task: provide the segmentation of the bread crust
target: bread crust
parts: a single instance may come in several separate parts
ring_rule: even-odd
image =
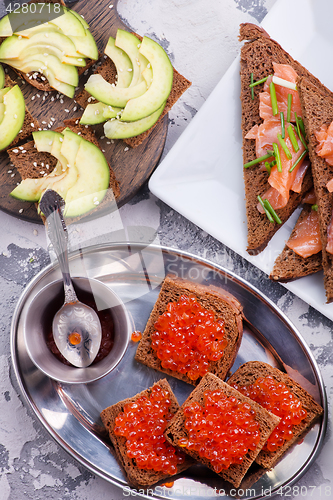
[[[126,438],[122,436],[118,436],[114,434],[115,420],[118,414],[124,410],[125,405],[135,401],[141,396],[150,394],[153,387],[158,386],[169,393],[171,402],[170,412],[175,413],[179,410],[179,405],[175,396],[172,391],[170,386],[166,379],[164,379],[157,382],[151,387],[132,397],[119,402],[103,410],[100,415],[102,422],[109,434],[110,439],[113,445],[118,459],[121,465],[124,470],[129,482],[136,488],[148,487],[170,476],[166,475],[161,472],[156,472],[152,470],[147,470],[139,469],[135,463],[135,459],[128,458],[126,452]],[[183,471],[196,462],[188,456],[184,463],[178,466],[177,474]]]
[[[217,319],[222,317],[225,322],[225,337],[228,341],[228,345],[224,351],[224,355],[222,359],[216,362],[211,362],[209,371],[224,379],[227,375],[236,357],[242,339],[243,329],[243,310],[241,305],[238,300],[225,290],[215,287],[195,283],[168,275],[164,280],[157,300],[151,313],[136,352],[135,359],[149,367],[163,372],[193,385],[197,385],[201,379],[194,381],[190,379],[185,375],[162,367],[160,362],[151,346],[151,336],[154,331],[154,325],[157,320],[165,311],[169,302],[174,302],[178,301],[181,295],[194,296],[203,307],[214,312]]]
[[[322,247],[322,261],[324,273],[324,284],[326,292],[327,303],[333,302],[333,256],[326,251],[328,227],[331,221],[333,206],[333,194],[328,191],[326,187],[327,182],[333,178],[333,169],[324,159],[316,154],[316,148],[318,144],[315,135],[315,131],[319,130],[321,126],[325,124],[329,125],[333,119],[333,94],[326,89],[322,84],[315,85],[309,79],[302,77],[297,82],[303,114],[305,127],[308,141],[309,155],[311,161],[315,193],[318,206],[318,210]]]
[[[307,417],[299,424],[293,427],[294,437],[289,441],[285,441],[285,443],[274,452],[264,451],[260,451],[255,461],[261,466],[268,469],[272,468],[292,445],[298,441],[303,434],[307,432],[314,423],[323,413],[323,409],[306,390],[302,388],[299,384],[286,374],[266,363],[257,361],[251,361],[242,365],[227,381],[228,385],[245,386],[253,383],[260,377],[272,376],[276,381],[284,383],[292,394],[301,401],[303,407],[307,412]]]
[[[224,479],[232,484],[237,488],[241,483],[246,473],[274,428],[278,425],[280,419],[250,399],[244,396],[219,378],[209,372],[202,379],[199,384],[193,391],[170,422],[165,432],[165,436],[171,444],[176,445],[181,438],[187,438],[187,432],[185,426],[185,419],[184,410],[190,403],[195,402],[203,405],[204,399],[204,393],[208,390],[222,390],[225,395],[235,397],[239,400],[248,403],[256,413],[255,419],[259,423],[260,429],[260,442],[255,450],[250,450],[244,457],[242,463],[238,465],[234,464],[219,474]],[[205,458],[201,458],[196,451],[184,449],[184,451],[196,460],[211,468],[212,468],[209,460]]]
[[[298,62],[291,57],[286,51],[261,28],[250,23],[245,23],[240,26],[240,40],[247,40],[241,50],[240,72],[241,82],[242,125],[243,143],[243,156],[244,164],[256,158],[255,140],[244,138],[250,129],[256,124],[260,125],[262,121],[259,114],[259,94],[261,90],[261,86],[254,87],[254,100],[251,99],[251,93],[249,89],[250,78],[252,73],[256,81],[273,73],[273,62],[291,65],[299,76],[306,76],[315,85],[320,84],[319,80],[315,77]],[[281,225],[270,223],[265,214],[261,214],[257,209],[257,194],[261,195],[270,187],[267,181],[267,172],[260,170],[256,165],[243,170],[245,188],[248,235],[248,244],[247,251],[252,255],[260,253],[267,245],[269,241]],[[302,188],[300,193],[291,192],[288,204],[283,208],[276,211],[283,223],[286,221],[300,203],[304,195],[312,187],[312,177],[309,168],[302,184]]]

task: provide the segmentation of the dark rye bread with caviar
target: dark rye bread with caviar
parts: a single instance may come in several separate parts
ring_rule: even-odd
[[[57,162],[56,158],[49,153],[45,152],[39,152],[35,147],[33,140],[22,145],[7,150],[9,156],[11,161],[18,171],[22,179],[31,178],[39,178],[45,176],[45,174],[51,173]],[[68,119],[63,122],[65,126],[54,129],[57,132],[62,132],[66,126],[69,128],[75,133],[81,136],[88,141],[91,142],[100,148],[98,140],[92,130],[80,125],[78,119]],[[120,187],[113,170],[108,162],[110,173],[109,191],[103,201],[104,201],[107,196],[117,198],[120,194]]]
[[[311,161],[315,194],[317,200],[320,228],[320,233],[322,245],[322,260],[327,303],[333,302],[333,255],[326,251],[328,226],[331,222],[333,206],[333,194],[328,191],[326,187],[327,182],[333,178],[333,168],[327,163],[325,159],[316,154],[316,148],[318,144],[315,135],[315,131],[318,131],[322,125],[329,125],[333,119],[333,95],[331,92],[327,93],[327,89],[321,84],[315,84],[309,79],[304,77],[299,79],[297,83],[302,107],[304,123],[308,141],[309,155]]]
[[[243,329],[243,309],[241,305],[235,297],[225,290],[217,287],[204,285],[179,278],[175,278],[168,275],[164,280],[157,300],[151,313],[136,352],[135,359],[149,367],[167,374],[193,385],[197,385],[201,379],[192,380],[185,374],[162,367],[161,363],[151,345],[155,322],[167,309],[169,303],[178,301],[182,295],[190,296],[194,296],[201,305],[206,309],[213,312],[215,316],[215,320],[222,319],[225,323],[225,330],[224,337],[228,342],[227,346],[224,351],[223,357],[218,361],[211,361],[208,370],[223,379],[226,377],[235,360],[242,339]]]
[[[229,385],[237,387],[247,386],[253,383],[260,377],[272,376],[277,381],[286,385],[289,390],[295,397],[301,401],[303,407],[307,412],[307,417],[299,424],[293,427],[294,437],[289,441],[285,441],[285,443],[274,452],[264,451],[260,451],[255,461],[261,466],[268,469],[272,468],[288,449],[302,437],[310,428],[317,419],[322,415],[324,410],[306,390],[302,388],[299,384],[286,374],[266,363],[257,361],[251,361],[242,365],[227,381]]]
[[[240,66],[242,118],[241,124],[243,139],[243,156],[244,164],[256,159],[255,140],[244,138],[253,126],[262,123],[259,113],[259,94],[262,90],[262,85],[254,86],[254,100],[252,100],[249,85],[251,81],[251,72],[255,82],[273,73],[273,62],[292,66],[299,76],[306,76],[315,85],[323,87],[320,81],[295,60],[275,41],[270,38],[267,32],[260,27],[249,23],[241,24],[239,40],[245,42],[241,50]],[[263,250],[281,225],[269,222],[265,214],[261,214],[256,208],[258,203],[257,195],[263,195],[269,187],[267,172],[259,169],[258,164],[243,170],[245,188],[248,238],[247,243],[247,251],[252,255],[257,254]],[[284,208],[275,210],[283,223],[286,221],[300,203],[304,195],[310,188],[312,184],[312,176],[309,168],[302,184],[302,189],[300,193],[290,192],[290,198],[288,203]],[[328,89],[324,90],[329,93]]]
[[[154,128],[164,117],[171,109],[172,107],[185,91],[191,86],[191,82],[183,76],[173,67],[173,82],[171,91],[166,103],[163,111],[157,122],[148,130],[136,136],[123,140],[127,145],[133,148],[139,146],[149,135]],[[94,73],[99,74],[108,82],[112,84],[116,82],[117,72],[114,63],[108,56],[104,56],[104,60],[101,65],[98,66]],[[90,103],[96,102],[94,98],[84,89],[76,98],[77,103],[83,108],[84,108]],[[135,33],[132,33],[141,41],[142,37]]]
[[[151,470],[147,470],[138,468],[134,458],[128,458],[126,451],[126,438],[123,436],[114,435],[115,420],[118,414],[122,412],[127,404],[134,402],[141,396],[149,396],[153,387],[157,385],[167,392],[171,401],[170,412],[174,414],[178,411],[179,405],[175,396],[172,391],[168,381],[164,379],[157,382],[151,387],[141,392],[133,397],[128,398],[113,405],[103,410],[100,415],[102,422],[108,433],[115,450],[116,456],[124,471],[130,484],[137,488],[148,487],[166,478],[171,477],[164,473]],[[177,466],[177,474],[190,467],[195,461],[186,456],[185,462]]]
[[[33,117],[29,110],[27,106],[25,106],[25,116],[21,131],[19,133],[16,137],[8,147],[8,148],[12,148],[14,146],[30,137],[33,132],[39,129],[40,126],[38,120]],[[12,88],[17,84],[10,77],[6,72],[5,77],[5,83],[4,88],[8,87]]]
[[[208,373],[202,379],[199,385],[195,388],[168,425],[165,432],[166,437],[170,443],[176,446],[180,439],[188,437],[185,422],[184,408],[194,401],[202,405],[204,404],[204,395],[206,391],[213,391],[220,390],[228,397],[234,397],[243,402],[249,404],[255,412],[255,419],[258,423],[260,427],[260,440],[256,449],[248,451],[244,457],[241,464],[233,464],[219,474],[223,479],[233,484],[236,488],[239,487],[246,473],[251,465],[254,461],[270,434],[279,423],[280,419],[266,410],[261,406],[243,395],[231,387],[213,374]],[[206,458],[200,457],[196,451],[185,448],[182,449],[194,459],[212,469],[210,461]]]
[[[316,273],[322,269],[322,252],[317,253],[306,258],[299,255],[286,245],[285,246],[280,254],[276,259],[271,273],[269,277],[272,281],[287,282],[306,276]],[[304,220],[312,209],[310,205],[305,205],[300,214],[296,223],[301,222]],[[293,237],[297,234],[296,224],[290,236]]]

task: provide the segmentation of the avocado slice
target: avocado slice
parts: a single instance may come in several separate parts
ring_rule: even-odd
[[[124,88],[128,87],[131,83],[133,74],[133,67],[131,61],[125,52],[119,48],[115,46],[115,39],[112,37],[110,37],[104,51],[107,56],[112,60],[115,65],[117,72],[117,87]]]
[[[147,37],[144,37],[139,51],[149,60],[153,73],[153,80],[147,91],[142,95],[134,99],[129,100],[125,107],[121,117],[121,121],[132,121],[139,120],[151,114],[155,111],[160,108],[162,104],[166,101],[171,91],[173,79],[173,67],[165,51],[159,44]]]
[[[147,59],[139,52],[139,48],[141,43],[139,39],[133,34],[119,28],[117,31],[115,42],[116,47],[122,49],[127,55],[131,61],[133,70],[133,74],[132,79],[130,86],[134,86],[144,80],[141,74],[144,68],[147,67],[148,63]]]
[[[161,115],[165,106],[165,102],[157,111],[156,111],[150,115],[139,120],[131,122],[125,122],[115,119],[107,121],[104,125],[104,132],[106,137],[110,139],[123,139],[133,137],[138,135],[144,132],[152,127],[157,121]]]
[[[121,108],[125,106],[128,100],[143,95],[147,90],[147,85],[145,81],[143,81],[136,86],[124,88],[119,88],[109,83],[99,74],[92,74],[85,85],[85,89],[94,97],[99,101],[112,106],[121,107]]]
[[[2,103],[0,103],[0,125],[2,121],[5,115],[4,116],[5,109],[5,105]]]
[[[96,102],[98,103],[88,104],[80,120],[80,124],[85,125],[93,125],[103,123],[107,120],[114,118],[121,112],[121,108],[112,107],[100,102]]]
[[[0,65],[0,89],[3,89],[5,82],[5,73],[3,68],[1,64]]]
[[[89,25],[81,15],[75,11],[69,9],[72,15],[74,15],[81,23],[86,30],[90,28]]]
[[[33,132],[33,137],[37,150],[43,152],[47,152],[54,156],[54,157],[58,159],[58,162],[55,168],[50,175],[59,175],[66,171],[68,162],[64,156],[60,154],[60,150],[62,145],[63,137],[61,133],[55,131],[49,130],[42,130]]]
[[[28,49],[33,46],[39,45],[46,46],[50,45],[55,47],[62,51],[64,56],[77,57],[78,55],[74,44],[65,34],[52,31],[48,33],[48,37],[45,36],[45,32],[38,32],[29,38],[20,38],[15,35],[6,38],[0,46],[0,59],[15,59],[21,57],[22,51]]]
[[[58,58],[62,63],[74,66],[83,67],[87,64],[83,56],[73,57],[69,56],[65,56],[61,50],[53,46],[45,44],[39,44],[34,46],[29,47],[21,52],[19,58],[11,59],[1,59],[0,57],[0,62],[4,62],[9,65],[15,61],[23,61],[31,57],[35,54],[43,55],[45,57],[52,55]],[[44,55],[47,54],[47,56]]]
[[[33,202],[37,203],[40,199],[44,191],[50,187],[55,181],[59,181],[65,177],[67,173],[63,173],[58,176],[54,176],[50,173],[48,176],[35,179],[28,178],[21,181],[21,183],[9,194],[15,198],[24,201]]]
[[[25,112],[25,103],[23,95],[18,85],[16,85],[3,95],[3,103],[5,106],[5,112],[4,117],[0,125],[0,150],[6,149],[14,139],[20,131],[24,122]]]
[[[11,87],[7,87],[0,90],[0,103],[4,102],[3,101],[3,96],[7,93],[9,92],[10,88]]]
[[[109,186],[110,171],[106,160],[103,154],[98,147],[82,138],[76,157],[75,162],[79,175],[76,183],[67,193],[64,215],[68,217],[75,217],[83,214],[95,208],[101,202],[105,195]]]
[[[75,46],[78,53],[83,55],[85,57],[89,58],[96,61],[99,57],[98,49],[95,40],[91,34],[87,29],[85,36],[78,36],[66,35],[71,39]]]
[[[52,55],[44,56],[44,54],[36,53],[22,60],[20,59],[10,60],[9,65],[26,73],[37,71],[45,74],[49,69],[57,80],[72,86],[77,87],[79,80],[78,73],[76,67],[71,65],[61,63],[61,62],[56,56]],[[38,70],[42,69],[42,71]]]
[[[60,152],[67,160],[68,168],[75,167],[75,162],[76,156],[82,140],[84,139],[69,129],[69,128],[65,128],[62,133],[63,135],[63,139],[61,147]]]

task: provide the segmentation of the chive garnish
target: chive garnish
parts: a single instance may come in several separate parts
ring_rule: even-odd
[[[305,140],[306,140],[306,135],[303,119],[300,117],[298,117],[299,126]]]
[[[269,199],[265,199],[264,201],[263,199],[264,205],[268,211],[269,211],[273,218],[278,224],[282,224],[282,222],[281,220],[273,208],[268,200]]]
[[[267,154],[263,156],[249,162],[245,164],[244,163],[244,168],[247,168],[254,165],[266,160],[273,156],[274,154],[272,151],[268,150]]]
[[[271,166],[269,162],[265,161],[265,167],[268,173],[270,174],[271,172]]]
[[[307,146],[304,140],[301,132],[300,127],[299,119],[296,112],[295,113],[295,118],[297,130],[297,133],[305,149],[308,150]]]
[[[264,202],[260,196],[259,194],[257,197],[257,198],[259,202],[263,208],[267,217],[268,218],[270,222],[274,223],[274,219],[269,211],[265,206]]]
[[[282,172],[282,167],[280,154],[278,146],[276,143],[273,143],[273,147],[274,155],[276,160],[277,168],[278,172]]]
[[[293,97],[292,94],[289,93],[288,96],[287,114],[287,122],[290,122],[291,118],[291,110]]]
[[[250,88],[254,88],[253,87],[265,82],[269,77],[269,76],[273,76],[271,75],[270,75],[259,80],[255,82],[253,82],[253,73],[250,75],[252,75],[252,79],[250,80],[252,80],[250,86]]]
[[[251,90],[251,97],[253,101],[254,99],[254,90],[252,86],[253,85],[254,79],[253,72],[251,72],[251,82],[250,86]]]
[[[318,206],[319,205],[315,204],[311,206],[311,210],[312,209],[316,211],[318,211]]]
[[[293,129],[292,125],[289,125],[287,129],[288,134],[292,144],[293,148],[295,152],[298,152],[299,148],[299,146]]]
[[[281,135],[281,134],[278,133],[277,136],[279,142],[288,159],[290,160],[292,159],[292,155],[284,140]]]
[[[307,150],[305,150],[299,157],[292,166],[289,170],[289,173],[291,173],[297,165],[304,157],[307,153]]]
[[[280,113],[281,127],[281,133],[282,139],[285,139],[285,125],[284,112],[281,111]]]
[[[276,94],[275,85],[272,81],[269,86],[270,92],[271,101],[272,111],[273,116],[277,115],[278,111],[278,106]]]

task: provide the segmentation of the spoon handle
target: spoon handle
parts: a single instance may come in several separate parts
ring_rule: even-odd
[[[68,237],[67,228],[62,213],[62,208],[65,204],[63,198],[56,192],[48,188],[45,192],[40,201],[39,205],[40,209],[46,218],[48,234],[59,262],[60,269],[62,273],[64,283],[65,303],[76,302],[78,301],[72,282],[69,271],[68,252]]]

